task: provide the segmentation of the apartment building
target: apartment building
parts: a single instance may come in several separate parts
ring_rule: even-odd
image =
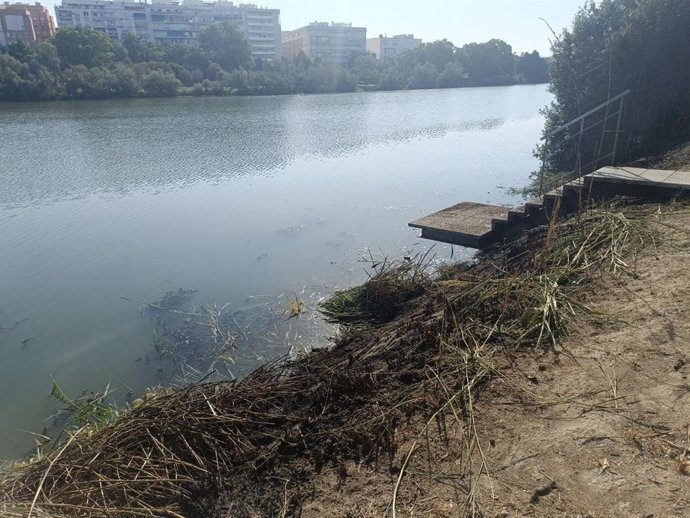
[[[286,31],[282,33],[283,55],[288,58],[294,59],[301,52],[313,59],[319,59],[324,62],[338,64],[346,64],[354,55],[366,52],[366,28],[354,27],[350,24],[336,23],[314,22],[307,26],[291,31]]]
[[[367,51],[374,54],[378,60],[385,61],[393,58],[409,50],[416,48],[422,44],[422,40],[414,37],[412,34],[405,34],[403,35],[397,35],[392,37],[388,37],[381,35],[377,38],[371,38],[366,40]]]
[[[233,24],[244,34],[252,49],[252,54],[255,58],[270,59],[279,58],[282,54],[280,19],[280,10],[261,8],[251,4],[236,5],[229,1],[223,0],[208,2],[197,0],[186,0],[181,2],[174,0],[153,0],[149,3],[132,0],[63,0],[61,5],[55,8],[59,27],[88,27],[104,32],[114,39],[121,40],[128,31],[152,41],[185,44],[197,44],[200,32],[212,24],[227,21]]]
[[[0,5],[0,47],[4,47],[12,43],[21,42],[31,46],[48,39],[55,33],[55,26],[54,21],[47,8],[38,2],[31,4],[13,3],[6,2]]]

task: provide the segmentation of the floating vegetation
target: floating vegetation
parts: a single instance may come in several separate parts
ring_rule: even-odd
[[[294,226],[290,226],[278,228],[276,231],[277,234],[288,235],[294,235],[298,234],[304,230],[302,226],[296,225]]]
[[[297,318],[304,313],[305,307],[304,301],[300,299],[295,295],[294,300],[289,300],[289,306],[287,311],[288,319]]]
[[[224,313],[226,306],[219,308],[215,306],[210,307],[192,308],[183,312],[178,305],[177,309],[160,312],[156,303],[152,319],[154,327],[152,344],[158,359],[172,361],[173,368],[171,377],[184,376],[189,368],[195,371],[209,372],[220,367],[224,369],[226,375],[230,373],[228,366],[234,364],[233,353],[235,346],[235,339],[228,326],[228,316]]]
[[[229,303],[197,306],[193,303],[197,290],[179,288],[165,293],[160,300],[150,303],[140,303],[144,314],[150,318],[153,324],[152,355],[145,355],[147,362],[153,359],[159,361],[158,382],[163,385],[182,385],[200,379],[230,379],[247,374],[259,365],[322,343],[330,329],[319,317],[319,313],[311,309],[317,307],[321,298],[319,290],[304,290],[292,296],[280,295],[276,297],[247,297],[247,305],[237,309]]]
[[[160,301],[154,304],[148,304],[147,307],[150,311],[161,310],[167,311],[180,310],[184,305],[189,303],[197,292],[199,291],[179,288],[176,290],[166,292]]]
[[[12,332],[24,323],[30,320],[31,319],[27,317],[17,321],[8,327],[3,327],[5,326],[0,325],[0,332]]]
[[[77,428],[89,424],[100,426],[109,422],[116,418],[118,414],[116,406],[109,401],[110,391],[110,386],[108,385],[101,391],[88,394],[83,394],[81,397],[74,399],[69,398],[54,379],[52,383],[51,395],[54,399],[63,405],[63,412],[67,413],[72,426]]]

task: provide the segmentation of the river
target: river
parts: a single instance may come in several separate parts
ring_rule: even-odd
[[[31,433],[50,429],[56,402],[49,396],[54,379],[71,397],[109,385],[123,399],[163,380],[161,361],[151,361],[153,326],[140,304],[157,301],[169,290],[193,289],[195,305],[227,304],[241,320],[236,331],[251,328],[251,312],[260,310],[264,324],[274,330],[269,348],[254,350],[233,374],[239,376],[254,366],[296,348],[326,343],[333,330],[318,318],[317,303],[335,289],[362,282],[370,265],[366,257],[400,257],[428,250],[433,243],[420,240],[407,222],[460,201],[512,204],[519,200],[507,189],[524,185],[537,164],[531,154],[544,120],[538,111],[552,100],[544,85],[492,88],[252,98],[191,98],[0,105],[0,458],[25,454],[35,442]],[[439,244],[431,252],[439,259],[470,257],[468,251]],[[305,301],[304,314],[288,320],[291,299]]]

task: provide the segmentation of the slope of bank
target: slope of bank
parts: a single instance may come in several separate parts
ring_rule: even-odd
[[[391,516],[393,494],[396,498],[397,516],[596,517],[681,517],[690,514],[690,487],[688,483],[690,444],[690,387],[687,378],[690,373],[690,273],[687,266],[690,255],[690,209],[685,205],[675,207],[647,206],[668,241],[634,261],[634,276],[599,275],[583,294],[591,314],[578,320],[568,338],[552,349],[504,350],[493,356],[495,377],[483,391],[478,391],[470,413],[465,407],[460,415],[447,418],[420,441],[415,439],[425,424],[421,419],[401,429],[401,454],[383,468],[349,464],[346,477],[333,472],[319,479],[317,495],[305,508],[302,516],[324,516],[342,510],[333,516]],[[401,466],[405,466],[404,478],[397,477]],[[415,452],[409,460],[404,454]]]
[[[334,472],[320,479],[316,499],[306,506],[304,516],[321,516],[342,508],[341,516],[392,516],[392,495],[397,495],[397,516],[572,517],[682,517],[690,515],[690,382],[690,207],[686,204],[649,204],[642,208],[653,221],[661,240],[629,263],[633,275],[617,276],[598,272],[582,295],[591,314],[576,321],[569,336],[552,349],[522,350],[494,355],[496,376],[476,397],[471,415],[445,422],[439,434],[430,434],[422,445],[408,438],[401,449],[416,452],[405,467],[405,478],[395,475],[407,458],[398,458],[392,472],[351,464],[345,484]],[[654,167],[690,170],[690,146],[682,146],[659,158]],[[422,428],[420,422],[412,425],[409,437]]]
[[[556,350],[544,355],[525,355],[503,370],[504,376],[491,385],[477,408],[480,441],[490,445],[486,453],[492,485],[488,476],[480,484],[488,516],[533,516],[680,517],[690,515],[689,455],[690,451],[690,306],[690,211],[685,207],[672,212],[661,206],[658,222],[675,237],[672,247],[664,246],[635,264],[636,276],[627,280],[601,279],[591,295],[590,309],[613,319],[605,325],[583,324]]]

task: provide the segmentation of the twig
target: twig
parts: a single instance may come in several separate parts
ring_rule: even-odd
[[[49,464],[42,477],[39,483],[37,488],[28,513],[27,518],[31,518],[35,505],[42,490],[43,485],[50,471],[59,458],[75,439],[79,434],[83,430],[88,426],[84,426],[75,432],[57,454],[53,458]]]

